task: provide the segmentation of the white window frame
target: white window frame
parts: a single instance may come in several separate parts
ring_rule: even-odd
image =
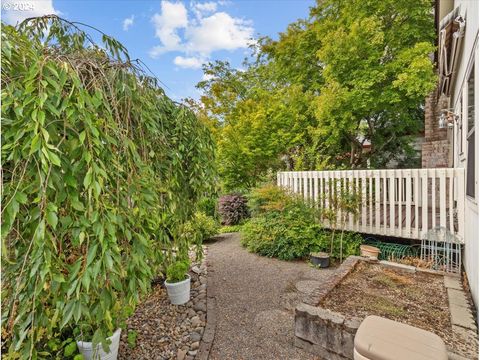
[[[467,199],[476,203],[476,199],[478,199],[478,180],[477,176],[479,163],[478,155],[477,151],[478,147],[476,130],[480,130],[476,128],[475,118],[479,115],[475,113],[477,112],[478,104],[475,104],[476,108],[474,110],[474,119],[473,126],[469,131],[468,126],[468,82],[473,71],[477,72],[474,76],[474,91],[477,89],[477,85],[479,80],[477,74],[478,73],[477,68],[480,64],[475,64],[475,55],[477,51],[476,46],[473,49],[473,56],[472,61],[469,62],[467,69],[462,91],[463,100],[462,102],[464,110],[462,116],[462,132],[464,133],[463,142],[463,147],[464,149],[463,154],[465,161],[465,192],[467,191],[468,175],[468,140],[470,136],[473,136],[474,146],[474,153],[476,156],[476,162],[474,172],[474,196],[465,193]],[[478,101],[477,96],[474,92],[475,101]]]

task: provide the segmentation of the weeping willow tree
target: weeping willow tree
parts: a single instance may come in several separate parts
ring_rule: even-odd
[[[149,288],[150,281],[175,254],[185,254],[190,241],[178,234],[182,224],[189,220],[200,197],[211,188],[214,176],[213,162],[214,150],[210,133],[188,108],[176,103],[167,97],[154,76],[150,76],[140,61],[130,59],[127,50],[116,40],[81,24],[69,22],[55,16],[26,19],[18,28],[2,25],[2,212],[2,353],[7,358],[68,358],[75,353],[74,338],[79,335],[88,336],[96,343],[103,342],[122,322]]]

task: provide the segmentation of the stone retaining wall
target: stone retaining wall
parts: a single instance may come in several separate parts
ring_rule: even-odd
[[[361,319],[348,320],[341,314],[317,306],[355,267],[359,261],[365,261],[364,258],[357,256],[351,256],[344,261],[327,282],[322,283],[321,286],[313,290],[308,297],[304,299],[304,302],[297,306],[295,310],[295,345],[323,358],[331,360],[336,360],[353,359],[353,347],[355,334],[361,322]]]
[[[357,319],[348,320],[341,314],[325,309],[305,304],[301,304],[296,308],[295,315],[295,345],[323,358],[327,359],[336,360],[353,359],[354,342],[354,338],[362,319]]]

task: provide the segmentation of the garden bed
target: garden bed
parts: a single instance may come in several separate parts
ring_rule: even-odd
[[[190,272],[191,280],[191,299],[187,304],[178,306],[171,304],[165,287],[159,281],[153,288],[149,295],[137,308],[133,316],[127,320],[127,330],[122,331],[119,355],[119,360],[136,359],[166,359],[193,360],[201,348],[201,342],[205,330],[207,313],[206,284],[207,267],[205,260],[200,263],[194,263]],[[206,254],[204,248],[204,259]]]
[[[447,292],[445,288],[443,276],[419,271],[415,272],[407,272],[390,268],[377,264],[360,261],[355,267],[353,271],[321,301],[319,307],[341,314],[347,319],[362,319],[369,315],[377,315],[414,326],[437,334],[444,340],[448,348],[460,353],[461,349],[469,346],[456,336],[452,330]]]
[[[311,295],[295,308],[295,345],[321,357],[336,360],[353,359],[353,344],[356,332],[363,319],[369,315],[377,315],[414,326],[437,334],[444,340],[449,351],[470,359],[477,359],[478,343],[476,337],[476,327],[467,302],[459,303],[460,297],[452,297],[453,292],[461,288],[459,279],[448,277],[434,273],[422,271],[405,265],[382,262],[373,262],[351,255],[322,286],[313,290]]]

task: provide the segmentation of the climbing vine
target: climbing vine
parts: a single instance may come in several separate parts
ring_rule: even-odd
[[[8,358],[64,358],[73,353],[71,339],[80,336],[102,343],[122,322],[149,288],[151,279],[165,267],[173,252],[186,252],[189,239],[178,235],[181,225],[190,219],[201,196],[211,188],[214,177],[213,161],[214,151],[210,133],[188,108],[173,101],[166,96],[158,81],[140,61],[131,59],[126,49],[116,40],[83,24],[69,22],[56,16],[26,19],[16,28],[2,24],[2,94],[2,352]]]

